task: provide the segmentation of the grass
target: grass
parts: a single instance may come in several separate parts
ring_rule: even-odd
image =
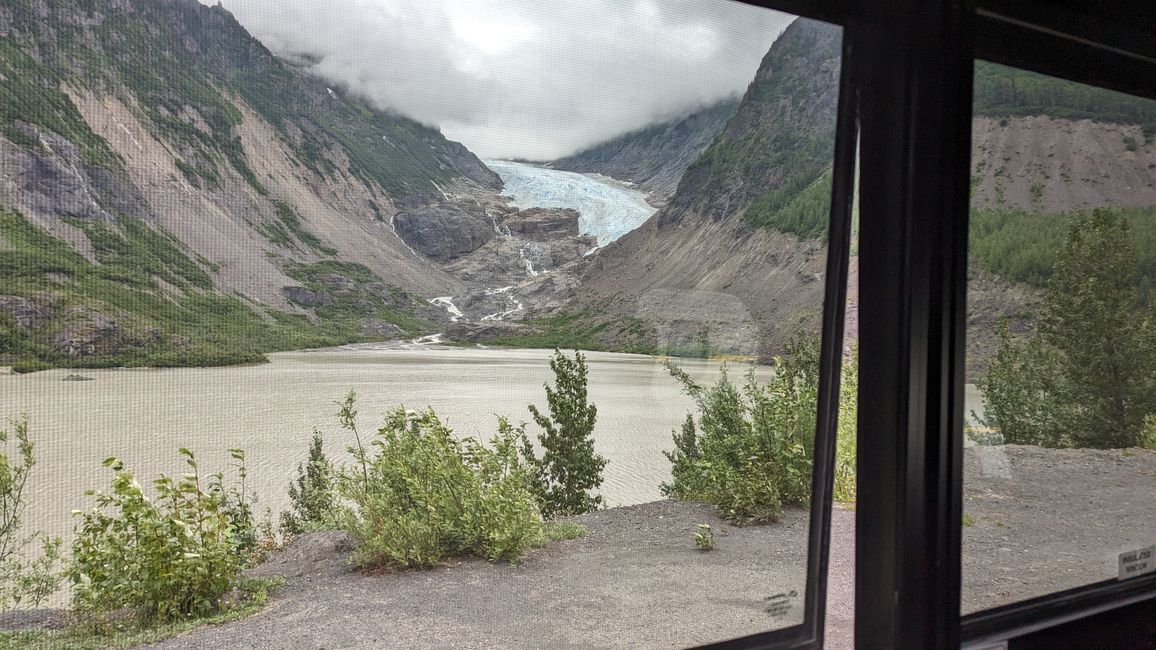
[[[967,528],[972,527],[976,524],[977,520],[973,516],[966,514],[964,514],[961,521],[962,527]]]
[[[637,318],[614,317],[603,312],[605,304],[598,304],[579,311],[563,312],[546,318],[526,320],[522,323],[540,329],[535,333],[500,337],[488,342],[493,345],[524,348],[571,349],[595,351],[611,351],[642,354],[657,354],[657,348],[647,340],[646,322]]]
[[[574,540],[587,534],[587,528],[573,522],[559,521],[548,521],[544,523],[544,532],[548,541]]]
[[[0,632],[0,646],[13,650],[94,650],[106,648],[127,648],[154,643],[169,639],[205,625],[218,625],[242,619],[261,611],[267,602],[271,592],[284,582],[281,577],[245,579],[238,587],[244,599],[238,605],[213,617],[183,621],[145,628],[138,627],[116,628],[98,630],[86,625],[76,624],[60,630],[45,630]]]

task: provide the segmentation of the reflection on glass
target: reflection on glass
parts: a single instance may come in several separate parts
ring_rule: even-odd
[[[965,424],[965,495],[963,524],[963,611],[967,613],[1127,575],[1120,557],[1156,544],[1156,481],[1156,294],[1151,293],[1156,274],[1156,144],[1156,102],[977,61],[973,131],[968,340],[969,415]]]
[[[803,616],[819,356],[841,35],[837,27],[723,0],[699,0],[674,5],[410,2],[375,8],[360,2],[50,1],[0,8],[0,96],[0,152],[0,416],[11,418],[6,456],[23,469],[16,438],[27,428],[35,460],[20,496],[19,559],[53,558],[12,569],[45,579],[19,605],[49,605],[147,627],[215,616],[267,587],[238,573],[271,557],[258,573],[287,575],[269,615],[188,633],[188,644],[275,645],[413,647],[462,636],[491,647],[669,647],[708,642],[799,624]],[[854,501],[854,371],[848,347],[835,498]],[[104,635],[100,625],[46,635]],[[840,509],[835,524],[846,534],[853,513]]]

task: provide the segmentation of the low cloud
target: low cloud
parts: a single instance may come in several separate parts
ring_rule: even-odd
[[[435,126],[484,157],[554,158],[642,126],[679,115],[745,90],[763,56],[791,16],[726,0],[601,0],[566,2],[525,0],[224,0],[224,6],[276,55],[311,61],[311,71],[385,108]]]

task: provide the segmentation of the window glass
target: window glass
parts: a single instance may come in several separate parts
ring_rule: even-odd
[[[972,158],[967,350],[967,415],[965,421],[962,609],[968,613],[1096,582],[1131,578],[1156,542],[1156,353],[1156,144],[1156,102],[980,61],[976,63]]]
[[[840,27],[726,0],[635,2],[222,0],[47,0],[0,7],[0,411],[14,484],[0,475],[0,609],[52,606],[145,628],[261,608],[253,594],[270,589],[276,605],[263,616],[190,631],[179,643],[361,647],[451,645],[459,637],[486,647],[672,647],[718,641],[803,623],[824,292],[842,36]],[[855,501],[854,325],[848,328],[834,495],[839,502]],[[56,613],[36,640],[119,644],[67,635],[120,634],[101,625],[53,632]],[[853,506],[836,508],[837,539],[852,549]],[[0,617],[0,646],[18,638],[7,631],[26,619]],[[251,578],[284,575],[282,587]]]

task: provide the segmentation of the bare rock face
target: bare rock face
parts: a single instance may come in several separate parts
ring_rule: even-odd
[[[514,213],[501,224],[512,233],[530,240],[541,242],[562,238],[579,236],[579,213],[575,210],[567,208],[556,209],[538,208],[532,208]]]
[[[17,296],[0,296],[0,314],[7,315],[17,327],[24,329],[30,329],[38,327],[50,321],[55,317],[56,307],[56,300],[50,296],[45,295],[34,298],[28,298]]]
[[[70,309],[66,317],[68,321],[51,339],[52,344],[58,349],[72,357],[100,356],[113,355],[124,348],[146,346],[159,340],[161,334],[156,328],[140,325],[131,321],[131,317],[125,318],[115,317],[81,307],[75,307]]]
[[[411,247],[437,261],[447,262],[473,251],[487,243],[495,234],[491,224],[478,217],[449,206],[438,205],[417,208],[399,213],[394,218],[394,226],[399,236]]]
[[[506,336],[515,336],[535,333],[537,329],[517,322],[492,321],[464,321],[450,324],[446,331],[446,336],[453,340],[471,342],[486,341]]]
[[[9,205],[20,206],[35,214],[66,216],[87,219],[114,220],[114,213],[139,215],[143,201],[136,187],[118,176],[114,171],[89,164],[82,157],[77,146],[68,139],[19,121],[15,127],[28,139],[41,143],[44,149],[40,152],[16,146],[0,146],[0,198]]]
[[[326,305],[332,303],[332,296],[325,292],[311,290],[307,288],[299,286],[286,286],[281,289],[282,294],[292,302],[307,307],[314,307]]]
[[[366,336],[383,339],[394,339],[405,338],[406,332],[396,325],[385,320],[367,318],[362,321],[361,326],[361,333]]]

